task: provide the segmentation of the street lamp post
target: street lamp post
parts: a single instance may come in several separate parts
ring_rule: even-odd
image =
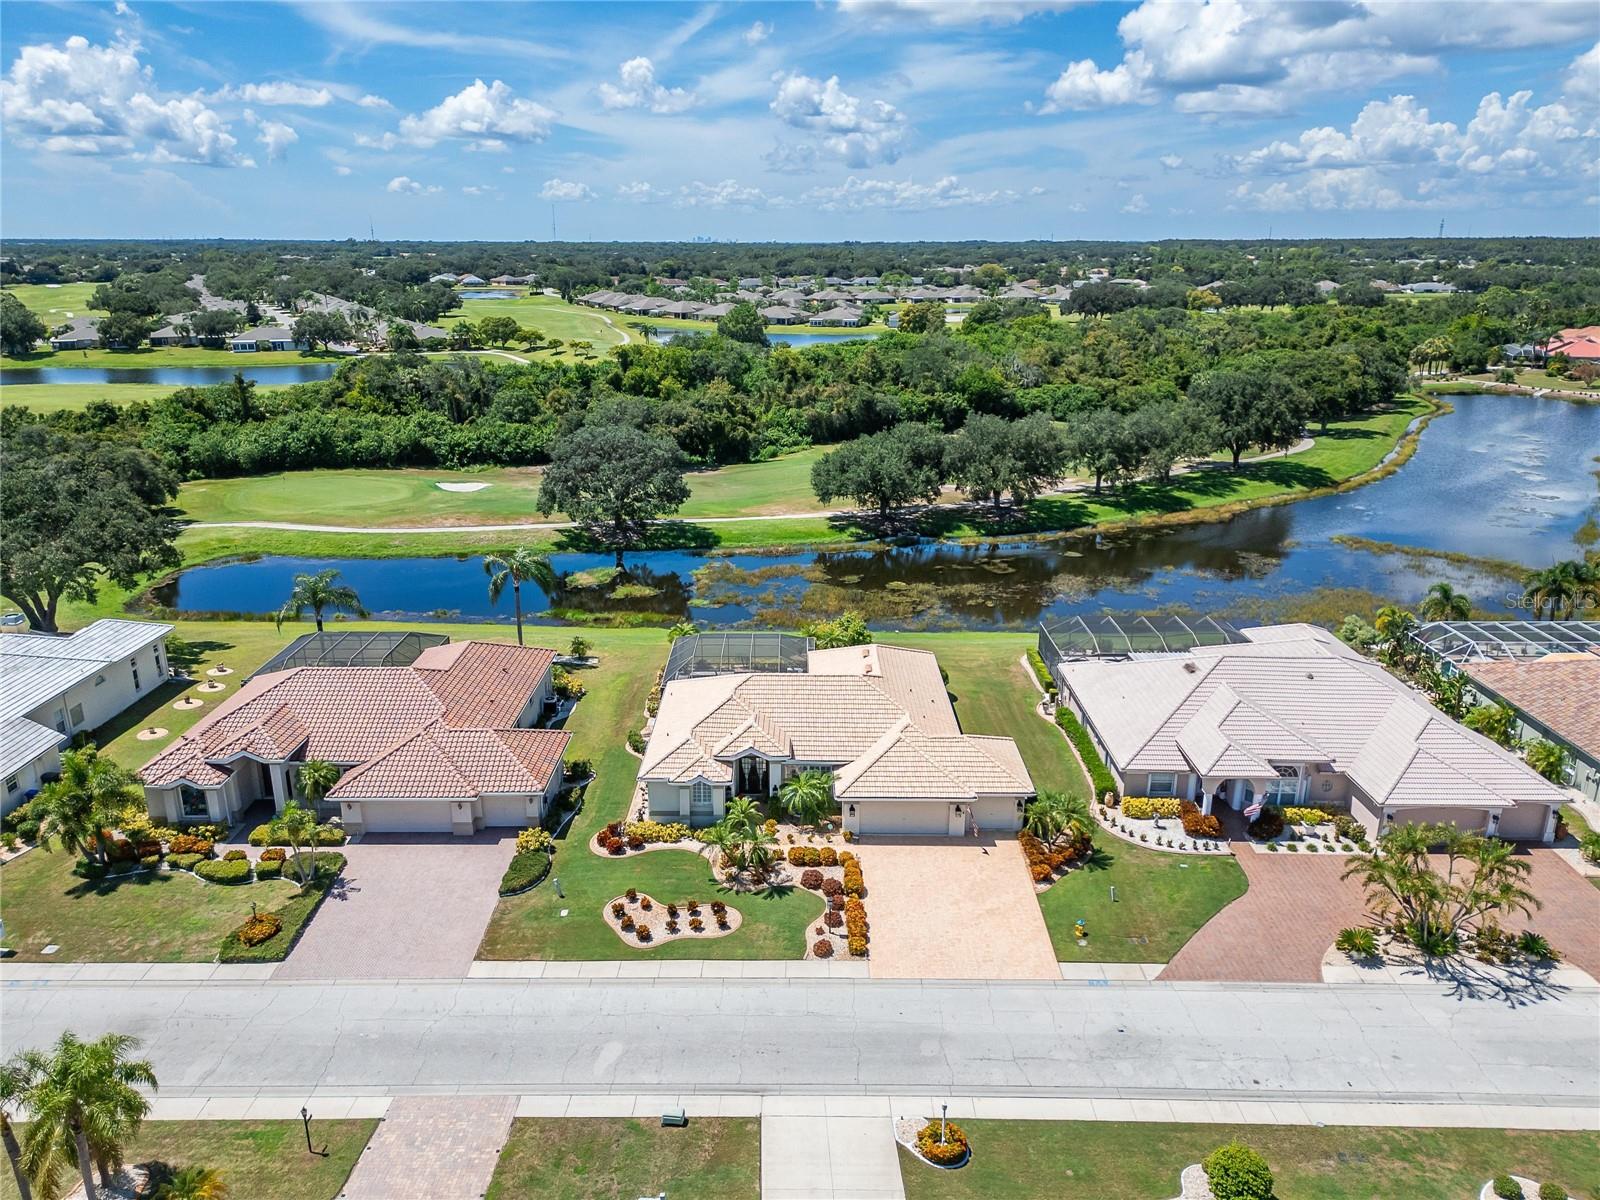
[[[303,1106],[301,1111],[308,1154],[315,1154],[309,1130],[310,1115],[307,1108]]]
[[[941,1124],[940,1145],[946,1144],[946,1122],[948,1105],[945,1103],[941,1105]]]

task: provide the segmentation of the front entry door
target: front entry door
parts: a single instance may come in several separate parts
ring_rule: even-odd
[[[744,795],[754,795],[765,796],[769,794],[769,763],[764,759],[753,756],[748,756],[739,760],[740,767],[739,776],[739,794]]]

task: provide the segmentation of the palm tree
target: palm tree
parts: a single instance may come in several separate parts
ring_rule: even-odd
[[[81,853],[103,864],[109,861],[106,851],[106,827],[115,822],[123,807],[140,799],[142,794],[134,774],[110,760],[100,758],[93,746],[68,751],[61,755],[60,779],[42,788],[39,797],[45,818],[41,826],[40,844],[48,850],[56,840],[69,852]]]
[[[128,1035],[111,1033],[87,1043],[69,1031],[63,1033],[25,1097],[31,1118],[23,1154],[24,1166],[37,1184],[49,1167],[70,1154],[75,1156],[87,1200],[98,1200],[93,1169],[98,1168],[102,1186],[110,1187],[112,1171],[121,1166],[123,1147],[149,1111],[149,1100],[137,1088],[157,1088],[151,1064],[127,1056],[139,1043]]]
[[[674,624],[667,629],[667,635],[670,641],[676,641],[679,637],[695,635],[699,631],[694,623],[685,621]]]
[[[333,583],[340,574],[338,570],[330,568],[313,574],[299,574],[295,577],[290,595],[276,615],[276,624],[279,629],[286,620],[298,620],[307,608],[313,612],[318,633],[322,632],[325,610],[346,611],[364,618],[368,616],[354,588]]]
[[[1024,821],[1027,831],[1048,845],[1053,845],[1063,837],[1074,843],[1085,841],[1092,835],[1092,818],[1086,801],[1078,797],[1056,791],[1042,791],[1027,807]]]
[[[1537,739],[1526,746],[1524,750],[1525,761],[1533,770],[1546,779],[1554,783],[1562,783],[1565,779],[1567,760],[1567,752],[1564,747],[1544,739]]]
[[[1384,640],[1382,651],[1384,659],[1392,666],[1400,662],[1406,654],[1411,633],[1416,629],[1418,624],[1416,616],[1409,611],[1394,605],[1382,607],[1377,613],[1374,622],[1376,630]]]
[[[831,771],[810,768],[792,776],[781,785],[778,798],[783,810],[801,824],[815,826],[831,811],[834,802],[833,793],[834,780]]]
[[[1462,722],[1468,727],[1507,749],[1513,749],[1517,746],[1516,732],[1518,721],[1516,710],[1502,702],[1477,706],[1468,712]]]
[[[306,761],[297,771],[297,783],[301,794],[314,805],[322,801],[337,783],[342,774],[341,769],[335,764],[325,760],[312,759]]]
[[[24,1102],[29,1091],[46,1069],[47,1063],[43,1056],[34,1051],[23,1051],[14,1055],[0,1067],[0,1138],[4,1144],[21,1200],[32,1200],[33,1192],[32,1180],[23,1166],[22,1152],[11,1117]],[[43,1163],[45,1170],[39,1186],[40,1193],[48,1197],[58,1192],[59,1179],[67,1165],[63,1160]]]
[[[1449,583],[1440,581],[1430,587],[1420,606],[1420,616],[1426,621],[1470,620],[1472,608],[1470,598],[1465,594],[1457,591]]]
[[[524,547],[519,547],[504,555],[487,555],[484,560],[484,570],[490,577],[488,593],[491,604],[497,603],[508,581],[512,585],[518,643],[523,645],[523,623],[520,590],[523,582],[534,582],[549,594],[553,594],[557,586],[557,576],[547,556]]]
[[[160,1185],[154,1195],[154,1200],[225,1200],[228,1190],[219,1171],[199,1166],[190,1166],[182,1169]]]
[[[724,821],[730,828],[742,834],[746,834],[761,825],[761,813],[756,803],[746,796],[732,798],[726,805]]]
[[[1578,592],[1581,586],[1574,563],[1565,561],[1529,574],[1525,579],[1524,601],[1531,605],[1535,620],[1541,619],[1548,606],[1549,619],[1555,620],[1565,608],[1575,608]]]
[[[293,854],[303,893],[309,885],[315,873],[316,818],[313,813],[291,798],[268,827],[273,840],[281,839],[288,842]]]

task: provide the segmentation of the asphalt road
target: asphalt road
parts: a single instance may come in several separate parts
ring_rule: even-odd
[[[114,1029],[140,1037],[166,1096],[290,1093],[315,1088],[379,1094],[414,1091],[871,1093],[924,1092],[996,1095],[1455,1101],[1509,1105],[1600,1104],[1600,992],[1558,993],[1522,1006],[1407,987],[1136,985],[860,981],[670,980],[471,981],[68,984],[9,981],[0,987],[0,1035],[5,1051],[44,1044],[66,1028],[87,1036]]]

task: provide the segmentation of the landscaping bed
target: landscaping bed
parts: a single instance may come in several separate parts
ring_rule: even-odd
[[[738,930],[743,918],[739,911],[718,900],[703,904],[697,899],[671,902],[659,902],[649,895],[630,888],[628,892],[611,900],[603,912],[605,923],[627,944],[647,947],[666,944],[678,940],[703,940],[726,936]]]
[[[823,960],[839,957],[866,958],[869,953],[870,934],[864,900],[866,888],[859,860],[853,852],[829,846],[791,846],[785,855],[789,873],[798,872],[799,887],[822,896],[824,909],[820,922],[813,926],[805,958]]]
[[[265,914],[258,911],[225,938],[217,959],[223,963],[276,962],[286,959],[346,865],[346,858],[341,853],[317,853],[312,881],[304,892],[298,892],[276,910]],[[295,866],[290,862],[284,869],[295,877]]]
[[[1301,806],[1287,806],[1280,809],[1268,806],[1249,823],[1248,830],[1252,847],[1259,852],[1322,853],[1353,854],[1369,850],[1366,831],[1348,812]]]
[[[1126,797],[1118,804],[1097,803],[1094,810],[1102,827],[1116,837],[1160,851],[1193,854],[1229,853],[1229,846],[1218,817],[1202,813],[1194,802],[1164,797]]]

